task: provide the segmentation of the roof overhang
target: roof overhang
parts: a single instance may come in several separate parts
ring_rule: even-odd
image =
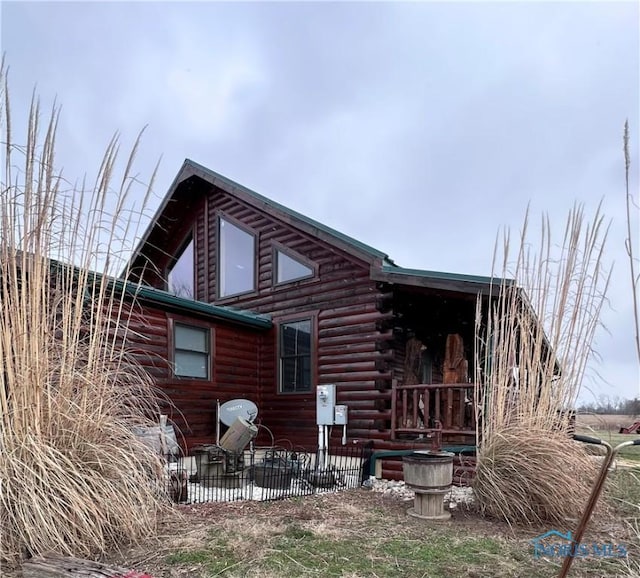
[[[405,285],[452,292],[487,295],[497,295],[501,286],[505,284],[510,285],[514,283],[512,280],[506,279],[431,271],[415,269],[408,269],[391,265],[383,265],[379,268],[371,267],[371,279],[397,285]]]
[[[183,314],[236,324],[258,329],[270,329],[273,325],[270,317],[227,307],[218,306],[186,298],[182,298],[161,290],[137,284],[127,283],[124,289],[126,293],[136,298],[138,301]]]
[[[109,278],[105,280],[108,284],[109,289],[118,294],[122,293],[141,303],[153,306],[165,311],[169,311],[187,316],[227,322],[257,329],[269,329],[273,326],[270,316],[253,313],[224,306],[219,306],[175,295],[166,291],[158,289],[139,283],[127,281],[120,279]],[[101,273],[88,272],[88,282],[101,283],[104,277]],[[58,268],[63,265],[57,264]]]

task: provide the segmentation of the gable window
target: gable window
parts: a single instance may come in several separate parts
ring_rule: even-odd
[[[276,272],[276,283],[278,284],[306,278],[313,276],[314,272],[312,268],[301,261],[280,250],[275,250]]]
[[[219,284],[218,294],[220,298],[231,296],[255,290],[255,236],[228,221],[223,218],[219,218],[219,272],[218,276]]]
[[[194,282],[194,245],[193,238],[189,238],[187,243],[182,250],[174,263],[170,268],[167,276],[168,290],[177,296],[191,299],[195,299]]]
[[[311,392],[312,369],[311,365],[312,353],[312,341],[311,336],[312,322],[311,318],[279,324],[279,377],[280,391],[286,393]]]
[[[174,326],[174,376],[183,377],[206,379],[210,379],[210,330],[206,328],[175,323]]]

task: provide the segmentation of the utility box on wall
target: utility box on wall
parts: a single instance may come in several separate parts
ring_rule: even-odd
[[[335,405],[335,412],[334,425],[347,425],[348,421],[348,407],[345,405]]]
[[[334,425],[334,419],[336,396],[336,387],[334,383],[329,385],[321,385],[317,386],[317,395],[316,399],[317,403],[317,425]]]

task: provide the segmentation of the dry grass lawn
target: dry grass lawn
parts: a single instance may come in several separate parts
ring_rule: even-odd
[[[535,558],[530,540],[550,529],[545,527],[512,528],[498,521],[486,519],[469,509],[455,510],[449,522],[427,522],[407,516],[408,502],[364,489],[272,502],[211,503],[176,507],[162,519],[159,527],[142,543],[110,557],[108,563],[147,573],[155,578],[210,578],[220,576],[231,578],[335,577],[346,578],[440,578],[450,577],[483,578],[545,578],[557,575],[561,560],[554,558]],[[624,544],[629,550],[629,560],[592,557],[576,560],[570,575],[575,578],[635,576],[628,567],[634,563],[640,572],[640,546],[638,535],[630,531],[630,524],[640,524],[640,473],[639,469],[614,472],[610,476],[607,492],[610,504],[591,525],[583,542]],[[0,567],[2,578],[20,578],[20,572]],[[573,520],[557,530],[566,531],[576,528]]]
[[[151,574],[156,578],[210,578],[215,576],[272,578],[293,577],[391,578],[446,577],[490,578],[513,577],[541,578],[555,575],[559,567],[558,559],[535,559],[530,540],[550,528],[511,529],[504,523],[483,519],[470,510],[456,511],[450,522],[426,522],[406,516],[407,503],[397,499],[384,498],[382,494],[362,489],[269,503],[249,502],[179,507],[163,521],[157,538],[118,556],[113,562]],[[601,517],[588,534],[589,542],[626,544],[633,558],[639,559],[640,545],[636,543],[623,518],[640,517],[640,510],[632,502],[638,498],[631,495],[631,500],[620,510]],[[575,561],[571,575],[575,577],[626,576],[628,561],[592,558]]]

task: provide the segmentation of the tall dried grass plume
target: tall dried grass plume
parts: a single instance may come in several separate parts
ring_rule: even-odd
[[[0,68],[0,121],[4,162],[0,195],[0,562],[14,562],[24,555],[39,555],[51,552],[81,556],[103,552],[115,544],[135,539],[154,530],[157,511],[162,507],[161,466],[158,458],[132,434],[132,426],[147,425],[159,415],[150,378],[129,357],[125,348],[128,318],[136,306],[112,281],[127,240],[135,237],[139,215],[124,212],[134,181],[131,174],[135,146],[116,189],[112,188],[118,155],[117,139],[110,142],[92,188],[69,186],[54,167],[58,111],[55,107],[42,127],[40,105],[35,97],[31,105],[25,143],[14,137],[5,63]]]
[[[625,246],[628,262],[630,277],[630,291],[632,302],[634,329],[634,341],[637,361],[640,368],[640,274],[638,270],[638,227],[633,225],[640,220],[640,208],[638,204],[638,199],[633,196],[630,189],[630,178],[631,160],[629,123],[627,119],[624,124],[623,137],[623,149],[625,172],[625,187],[626,231]],[[640,516],[629,522],[630,534],[636,549],[640,550]],[[628,576],[633,577],[640,576],[640,560],[630,558],[628,562]],[[640,399],[640,390],[637,397]]]
[[[583,207],[576,205],[570,212],[559,236],[554,233],[548,216],[542,217],[537,248],[531,239],[527,214],[517,244],[506,233],[501,247],[496,246],[496,281],[488,301],[478,301],[476,320],[476,355],[475,374],[477,409],[478,468],[474,486],[483,510],[514,524],[532,524],[557,521],[582,509],[597,467],[584,447],[570,439],[572,409],[582,386],[588,362],[595,355],[593,344],[612,270],[604,264],[603,255],[608,229],[600,208],[589,218]]]

